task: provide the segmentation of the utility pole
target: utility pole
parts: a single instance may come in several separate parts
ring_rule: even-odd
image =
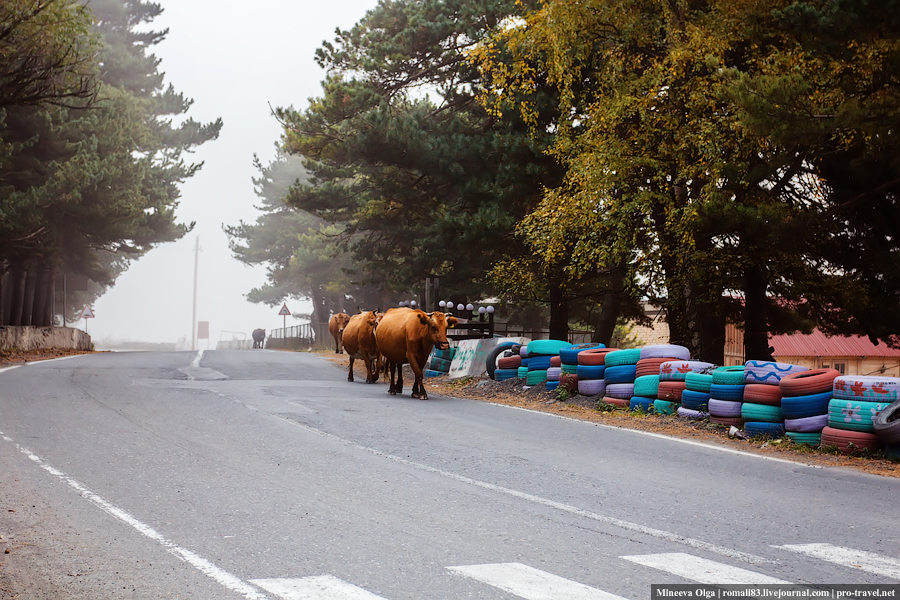
[[[194,280],[193,295],[192,333],[192,351],[196,351],[198,349],[197,336],[197,299],[198,277],[199,253],[200,249],[199,242],[199,234],[196,239],[195,250]]]

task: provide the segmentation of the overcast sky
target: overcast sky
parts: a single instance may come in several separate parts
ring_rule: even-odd
[[[349,28],[377,5],[377,0],[218,0],[159,0],[165,11],[152,27],[156,30],[170,29],[168,37],[154,49],[167,82],[196,102],[187,115],[204,123],[220,117],[225,122],[219,139],[205,144],[192,157],[206,166],[183,186],[178,216],[181,221],[198,223],[193,232],[178,242],[161,245],[135,263],[93,307],[95,316],[86,327],[96,343],[106,339],[157,342],[177,342],[180,337],[191,341],[195,241],[200,238],[197,320],[210,322],[210,349],[220,339],[231,339],[233,331],[248,334],[254,329],[282,327],[279,309],[247,302],[244,294],[265,282],[265,269],[248,267],[232,258],[222,224],[235,225],[241,220],[253,223],[258,215],[251,178],[258,174],[251,163],[255,152],[266,165],[272,158],[281,129],[270,113],[269,105],[305,108],[310,97],[319,96],[324,73],[312,59],[323,40],[333,40],[335,27]],[[287,302],[292,313],[309,313],[310,304],[296,300]],[[83,319],[76,326],[84,328]]]

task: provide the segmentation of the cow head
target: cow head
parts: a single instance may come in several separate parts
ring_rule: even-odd
[[[435,347],[439,349],[444,350],[449,348],[449,343],[446,336],[447,329],[456,325],[458,322],[457,318],[440,312],[428,313],[421,312],[419,316],[419,321],[426,327]]]
[[[333,316],[337,324],[339,333],[343,333],[344,330],[350,319],[350,315],[342,312]]]

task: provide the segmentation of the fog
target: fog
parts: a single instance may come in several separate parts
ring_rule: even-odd
[[[181,187],[182,195],[177,213],[180,222],[196,221],[195,230],[180,241],[159,246],[131,265],[112,288],[92,306],[95,317],[87,322],[87,329],[98,346],[110,341],[174,343],[181,339],[191,340],[194,274],[194,248],[198,235],[201,248],[198,273],[197,320],[210,322],[209,347],[214,348],[218,339],[231,339],[236,331],[248,335],[254,328],[281,328],[280,305],[274,308],[246,301],[246,292],[265,283],[265,268],[245,266],[232,257],[221,225],[236,225],[241,220],[252,223],[259,214],[251,178],[258,174],[251,163],[255,152],[266,165],[273,157],[281,131],[268,106],[307,107],[309,97],[320,95],[324,73],[312,59],[323,40],[332,40],[335,27],[349,28],[377,4],[377,0],[340,0],[326,3],[315,0],[228,0],[212,3],[207,0],[160,0],[165,12],[153,23],[152,30],[170,29],[167,38],[152,50],[162,61],[160,67],[168,82],[195,102],[187,116],[204,123],[222,117],[224,124],[220,138],[203,145],[186,160],[205,163],[203,169]],[[293,300],[287,303],[292,314],[311,312],[307,301]],[[288,326],[302,321],[287,317]],[[207,348],[207,340],[199,340],[199,348]],[[84,319],[71,325],[85,328]]]

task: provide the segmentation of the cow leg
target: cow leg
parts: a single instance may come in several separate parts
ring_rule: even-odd
[[[353,383],[354,379],[354,375],[353,368],[354,362],[354,358],[351,354],[351,356],[349,356],[349,366],[348,381]]]
[[[396,395],[395,376],[395,370],[393,362],[386,362],[385,365],[387,371],[389,375],[389,394]]]
[[[365,360],[366,367],[367,373],[367,383],[373,383],[377,382],[378,378],[378,372],[374,368],[374,360],[370,355]]]
[[[414,357],[407,357],[411,358],[410,365],[413,371],[415,379],[411,396],[415,398],[426,400],[428,399],[427,393],[425,390],[423,381],[424,377],[424,372],[423,370],[424,364],[420,365]]]
[[[397,380],[394,389],[394,394],[402,394],[403,390],[403,376],[402,367],[404,363],[395,363],[391,365],[392,372],[396,367],[397,373]]]

